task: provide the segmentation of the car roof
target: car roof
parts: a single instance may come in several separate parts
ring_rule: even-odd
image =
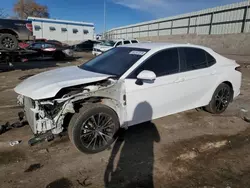
[[[115,39],[112,41],[116,42],[121,41],[127,41],[138,40],[136,39]]]
[[[189,43],[185,44],[172,43],[156,42],[143,42],[139,43],[136,43],[130,44],[119,46],[120,47],[125,47],[138,48],[142,48],[151,50],[156,49],[154,50],[160,49],[176,47],[189,47],[200,48],[205,50],[209,50],[209,48],[202,46],[190,44]]]

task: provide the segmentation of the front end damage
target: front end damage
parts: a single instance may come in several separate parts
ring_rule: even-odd
[[[86,103],[101,103],[106,105],[113,109],[117,114],[119,118],[121,126],[125,126],[124,121],[126,115],[125,104],[126,106],[125,95],[125,91],[123,81],[110,78],[105,80],[87,84],[65,88],[60,90],[55,97],[49,99],[35,100],[25,96],[19,95],[18,98],[18,103],[23,106],[26,118],[33,132],[36,136],[51,133],[54,135],[56,135],[64,131],[67,127],[65,123],[66,116],[72,114],[77,113],[79,109]]]

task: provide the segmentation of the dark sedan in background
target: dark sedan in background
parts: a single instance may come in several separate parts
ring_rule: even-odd
[[[53,58],[57,60],[62,60],[66,58],[67,57],[73,57],[73,50],[68,47],[63,46],[59,44],[52,42],[37,42],[30,44],[27,48],[27,49],[36,51],[37,52],[33,54],[28,58]]]
[[[100,41],[99,41],[88,40],[84,41],[78,44],[71,46],[71,49],[78,52],[85,52],[92,51],[95,44],[98,44],[102,42]]]

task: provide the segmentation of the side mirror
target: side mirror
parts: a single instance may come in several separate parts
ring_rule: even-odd
[[[138,74],[137,77],[138,80],[152,81],[156,79],[156,74],[152,71],[144,70]]]

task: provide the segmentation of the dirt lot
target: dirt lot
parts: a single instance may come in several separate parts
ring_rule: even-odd
[[[240,108],[250,109],[250,69],[244,67],[243,72],[242,94],[232,103],[227,111],[221,115],[212,115],[202,111],[193,110],[159,119],[150,123],[146,123],[129,128],[126,132],[121,133],[119,137],[112,147],[105,151],[94,155],[88,155],[78,152],[72,145],[67,136],[62,137],[48,143],[47,142],[31,147],[27,143],[32,134],[28,126],[10,130],[0,136],[0,187],[7,188],[54,188],[87,187],[91,188],[100,187],[109,187],[113,188],[124,187],[143,187],[182,188],[191,187],[210,188],[214,187],[219,188],[245,188],[250,187],[250,124],[241,119]],[[16,114],[21,110],[16,105],[16,95],[13,90],[16,85],[28,76],[57,67],[79,64],[91,57],[85,53],[83,57],[71,63],[50,61],[42,62],[32,62],[16,65],[16,69],[0,73],[1,80],[0,85],[0,123],[13,122],[18,119]],[[23,140],[19,145],[10,146],[8,141]],[[250,60],[250,57],[234,57],[243,63]]]

